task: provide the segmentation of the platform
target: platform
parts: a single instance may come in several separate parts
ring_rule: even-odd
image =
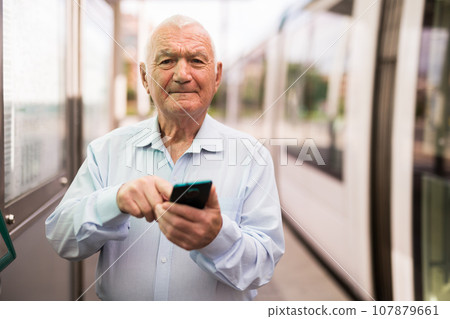
[[[275,269],[275,272],[271,282],[258,290],[258,295],[254,300],[265,301],[273,300],[278,301],[304,300],[307,301],[345,301],[352,300],[327,271],[297,238],[288,226],[284,224],[284,229],[286,249],[285,253]]]

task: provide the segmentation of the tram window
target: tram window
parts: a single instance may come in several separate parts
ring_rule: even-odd
[[[343,0],[327,10],[321,11],[310,11],[306,10],[295,20],[287,24],[286,28],[285,47],[287,68],[286,79],[286,89],[289,88],[286,94],[283,121],[283,136],[288,138],[297,137],[299,146],[288,146],[288,151],[294,155],[298,155],[303,139],[312,137],[326,165],[316,167],[337,178],[342,179],[342,162],[344,147],[345,110],[347,74],[348,48],[349,41],[348,33],[344,32],[352,22],[352,12],[353,0]]]
[[[107,133],[111,128],[111,113],[109,107],[111,103],[113,60],[114,42],[108,35],[114,34],[114,24],[113,11],[110,5],[103,1],[87,1],[84,3],[85,9],[82,13],[81,18],[81,48],[82,62],[81,66],[83,101],[83,131],[84,143],[83,152],[85,152],[88,144],[94,139]]]
[[[65,116],[64,111],[65,103],[64,54],[65,20],[65,5],[63,1],[51,0],[22,1],[18,0],[3,0],[3,85],[4,137],[5,203],[48,181],[59,173],[64,165]]]
[[[211,104],[208,110],[208,114],[212,116],[217,119],[221,119],[223,121],[225,120],[226,112],[226,106],[227,102],[226,98],[227,94],[227,89],[226,80],[223,76],[221,84],[218,89],[211,102]]]
[[[419,66],[415,129],[414,154],[414,211],[416,226],[420,236],[415,236],[415,248],[421,253],[416,256],[417,260],[416,275],[420,279],[418,283],[418,298],[426,300],[450,300],[450,294],[450,231],[450,165],[450,13],[450,0],[427,1],[422,32]]]
[[[242,71],[242,79],[240,83],[239,92],[241,104],[239,118],[257,118],[261,113],[263,109],[264,97],[264,91],[266,68],[266,62],[265,55],[261,52],[255,51],[253,55],[245,65]]]

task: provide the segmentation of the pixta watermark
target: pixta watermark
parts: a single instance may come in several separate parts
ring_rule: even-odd
[[[241,137],[242,138],[196,138],[186,153],[191,153],[196,155],[192,157],[192,165],[199,166],[205,161],[225,161],[227,166],[245,166],[249,165],[253,162],[264,167],[270,163],[271,159],[266,148],[270,148],[276,151],[272,156],[277,156],[277,164],[281,166],[287,166],[292,159],[295,158],[294,165],[300,166],[307,162],[317,165],[322,166],[326,164],[317,146],[312,138],[308,138],[301,140],[294,138],[262,138],[258,139]],[[170,153],[170,137],[165,136],[161,140],[159,132],[152,131],[149,129],[144,129],[127,140],[126,145],[126,166],[132,168],[150,173],[155,169],[159,170],[169,163],[167,159]],[[155,157],[153,152],[161,152],[162,156]],[[148,148],[152,148],[151,152]],[[203,149],[207,151],[202,152]]]

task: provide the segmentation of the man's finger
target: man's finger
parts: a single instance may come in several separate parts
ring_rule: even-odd
[[[214,208],[220,208],[220,207],[217,194],[215,185],[212,185],[208,199],[208,200],[205,206],[207,207]]]
[[[143,215],[145,215],[152,211],[152,209],[149,202],[146,197],[145,194],[139,192],[138,194],[137,192],[134,198],[134,202],[136,203]]]
[[[200,221],[201,219],[202,214],[204,213],[203,210],[198,209],[184,204],[180,204],[168,202],[164,202],[161,206],[163,210],[168,210],[169,208],[171,213],[189,221],[194,222]]]
[[[154,211],[155,213],[155,217],[158,222],[161,217],[166,211],[167,210],[163,208],[163,204],[157,204],[155,207]]]
[[[155,175],[155,180],[154,178],[156,188],[163,198],[164,202],[165,201],[169,200],[170,197],[173,189],[173,185],[169,182],[163,179],[156,176]]]
[[[137,201],[133,200],[129,203],[129,208],[127,212],[129,214],[137,218],[143,218],[144,216],[144,215],[141,210],[139,206],[136,202]]]
[[[145,190],[145,196],[153,210],[154,210],[157,205],[162,203],[163,202],[163,198],[154,185],[153,183],[149,188]]]
[[[192,250],[193,245],[191,236],[190,236],[184,232],[183,232],[179,229],[175,228],[170,224],[164,221],[160,223],[159,222],[159,227],[162,232],[171,242],[180,247],[187,250]]]

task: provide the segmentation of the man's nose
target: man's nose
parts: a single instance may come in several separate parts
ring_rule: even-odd
[[[184,59],[179,59],[175,68],[173,77],[174,81],[180,84],[182,84],[191,81],[192,77],[190,71],[190,67],[186,60]]]

